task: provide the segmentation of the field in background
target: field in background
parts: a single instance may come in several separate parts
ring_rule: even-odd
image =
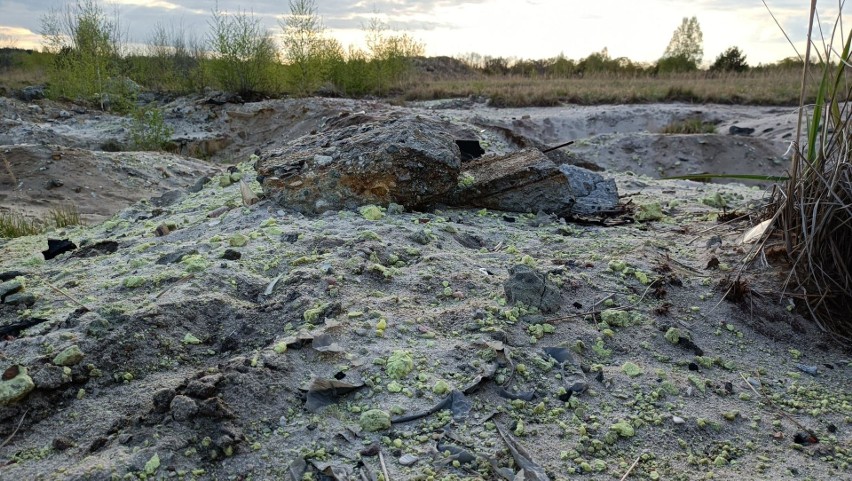
[[[593,72],[561,77],[552,75],[488,74],[467,67],[453,59],[423,59],[415,60],[411,69],[393,87],[383,94],[371,91],[366,94],[397,100],[429,100],[475,96],[489,98],[494,107],[554,106],[563,103],[590,104],[625,103],[679,102],[769,105],[797,105],[802,72],[798,67],[755,69],[741,73],[714,73],[702,71],[664,74],[606,72]],[[9,95],[25,86],[47,83],[55,54],[17,50],[0,52],[0,92]],[[195,90],[222,89],[213,76],[202,77]],[[128,64],[127,75],[136,80],[144,58],[134,57]],[[144,85],[148,89],[179,94],[188,93],[165,85]],[[296,94],[282,89],[269,96]],[[812,100],[817,93],[814,86],[807,96]],[[330,90],[322,93],[336,95],[342,94]]]

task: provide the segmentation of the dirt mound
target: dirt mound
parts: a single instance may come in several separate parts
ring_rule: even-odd
[[[0,162],[0,211],[13,212],[41,220],[52,210],[74,206],[85,222],[100,222],[134,202],[163,194],[173,190],[185,191],[206,176],[212,176],[218,169],[206,163],[173,155],[142,152],[126,153],[94,152],[77,148],[43,145],[0,145],[0,151],[9,165]]]

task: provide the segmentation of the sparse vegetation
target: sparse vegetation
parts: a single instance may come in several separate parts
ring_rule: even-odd
[[[13,212],[0,212],[0,238],[14,238],[32,235],[38,235],[52,228],[60,228],[82,224],[79,212],[75,206],[63,206],[51,210],[43,219],[35,219],[29,218],[21,214]]]
[[[699,134],[716,133],[716,127],[713,123],[707,122],[699,118],[691,118],[689,119],[675,121],[667,125],[662,129],[661,133],[668,134]]]

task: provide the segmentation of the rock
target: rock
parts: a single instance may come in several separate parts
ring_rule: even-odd
[[[197,180],[194,184],[186,190],[190,193],[196,193],[201,191],[204,187],[211,179],[207,176],[203,176]]]
[[[13,294],[21,290],[23,286],[21,282],[16,280],[10,280],[6,282],[0,283],[0,301],[5,302],[5,298],[9,295]]]
[[[82,361],[85,356],[84,354],[77,345],[72,345],[61,352],[54,357],[53,362],[55,365],[62,366],[72,366],[77,364]]]
[[[241,253],[232,249],[226,249],[222,255],[222,259],[235,261],[240,259],[242,255]]]
[[[21,271],[16,271],[8,271],[0,272],[0,281],[4,282],[12,280],[18,277],[22,277],[27,274]]]
[[[755,132],[755,128],[749,128],[739,127],[735,125],[729,126],[729,134],[734,135],[748,136]]]
[[[514,212],[555,214],[560,216],[577,215],[594,215],[618,210],[618,194],[615,182],[596,173],[571,165],[557,165],[539,150],[526,149],[521,151],[499,157],[484,158],[466,165],[463,175],[467,181],[458,183],[455,190],[446,202],[451,205],[477,207]]]
[[[21,100],[25,102],[30,102],[34,100],[39,100],[45,98],[45,91],[46,87],[43,85],[26,86],[19,91],[18,92],[17,97]]]
[[[5,298],[4,303],[10,305],[23,305],[28,307],[33,305],[35,303],[36,299],[35,295],[31,293],[25,292],[19,292],[14,294],[10,295]]]
[[[521,302],[525,305],[538,308],[541,312],[546,314],[558,311],[562,303],[562,298],[558,288],[549,281],[544,273],[523,264],[519,264],[509,269],[510,278],[504,283],[504,292],[509,303],[513,304]]]
[[[180,262],[185,257],[192,255],[198,254],[197,249],[189,248],[185,248],[171,253],[162,255],[156,262],[157,265],[162,265],[175,264]]]
[[[673,416],[672,418],[672,422],[677,425],[680,425],[685,424],[685,420],[682,418],[678,416]]]
[[[374,432],[391,428],[391,419],[389,413],[378,409],[372,409],[362,413],[359,422],[362,429],[369,432]]]
[[[32,371],[30,375],[34,383],[40,390],[49,391],[57,389],[68,383],[72,382],[71,377],[65,374],[65,368],[49,364],[40,366]]]
[[[170,388],[163,388],[155,393],[152,400],[155,412],[165,412],[169,410],[172,401],[176,394],[175,390]]]
[[[33,380],[27,373],[27,369],[23,366],[15,365],[9,368],[3,373],[2,380],[0,380],[0,406],[5,406],[16,402],[27,396],[35,387]]]
[[[317,135],[302,137],[281,148],[264,153],[255,166],[265,193],[284,207],[303,213],[320,213],[330,210],[351,209],[370,204],[386,206],[392,202],[410,209],[430,203],[456,186],[460,165],[460,152],[453,140],[450,124],[414,115],[390,114],[383,117],[348,116],[345,123]],[[328,162],[326,156],[331,156],[333,160]]]
[[[190,419],[198,413],[198,404],[191,398],[184,395],[176,395],[171,401],[170,406],[170,410],[174,419],[177,421],[184,421]]]
[[[415,464],[419,461],[419,457],[409,454],[405,454],[399,458],[399,462],[402,466],[409,467]]]
[[[185,394],[192,397],[200,399],[206,399],[216,394],[216,386],[197,380],[190,381],[185,390]]]

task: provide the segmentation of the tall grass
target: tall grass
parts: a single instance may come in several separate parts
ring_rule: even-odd
[[[51,210],[41,219],[34,219],[15,212],[0,212],[0,238],[14,238],[32,235],[37,235],[47,231],[53,228],[62,228],[77,225],[81,225],[82,221],[78,209],[74,206],[69,205],[55,208]]]
[[[590,104],[618,103],[681,102],[764,105],[798,105],[800,90],[800,70],[786,69],[768,69],[737,73],[711,74],[703,72],[661,75],[600,72],[565,78],[561,77],[475,74],[444,77],[439,75],[425,76],[402,84],[402,96],[407,100],[429,100],[456,97],[480,96],[492,99],[491,105],[501,107],[549,106],[561,103]],[[816,89],[808,86],[806,98],[815,99]]]
[[[849,65],[852,31],[842,32],[842,14],[838,13],[834,30],[818,45],[810,39],[805,56],[806,60],[817,57],[819,61],[814,67],[807,60],[802,75],[799,130],[794,146],[789,179],[776,197],[774,207],[775,217],[782,232],[787,251],[792,263],[786,291],[805,305],[819,327],[848,342],[852,342],[852,217],[852,108],[848,101],[850,93]],[[812,37],[817,0],[812,0],[808,38]],[[813,83],[818,93],[810,106],[806,93],[813,88]],[[812,78],[808,69],[814,69]]]

